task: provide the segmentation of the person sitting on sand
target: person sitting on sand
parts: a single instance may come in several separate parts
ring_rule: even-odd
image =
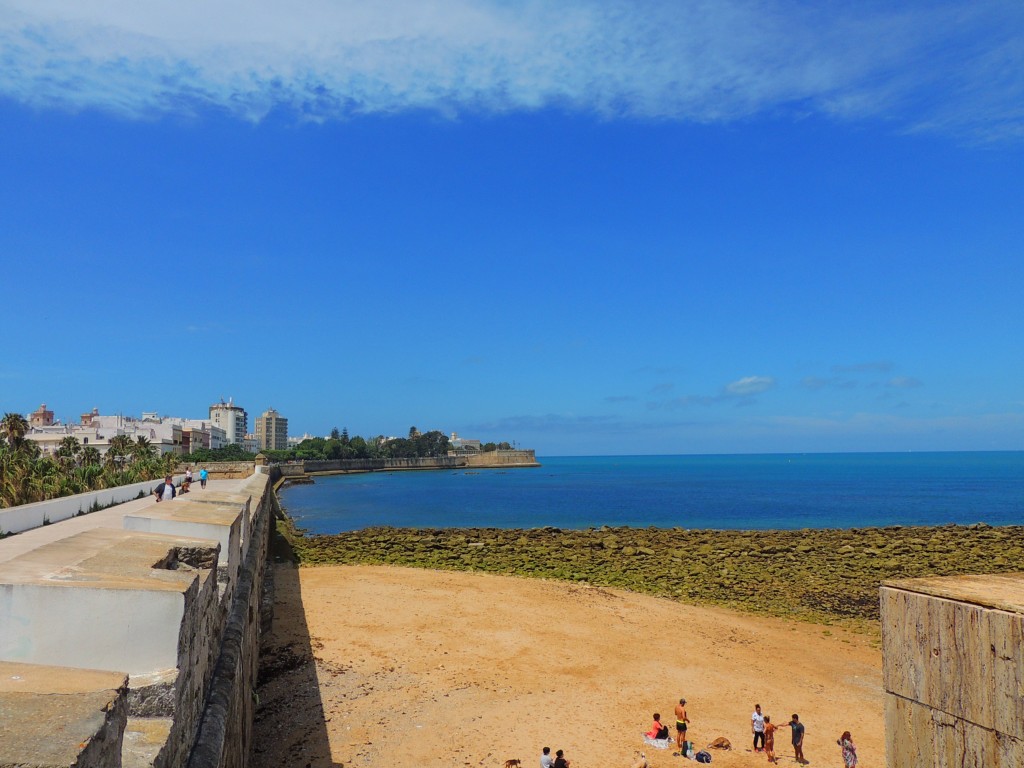
[[[771,723],[770,716],[764,714],[764,736],[763,749],[770,763],[777,763],[777,759],[774,752],[774,734],[778,727]]]
[[[842,754],[845,768],[856,768],[857,764],[856,747],[852,741],[852,737],[849,731],[845,731],[837,742],[842,749]]]
[[[545,746],[542,751],[542,755],[540,758],[540,768],[553,768],[553,760],[550,754],[550,747]]]
[[[669,738],[669,728],[660,722],[660,714],[656,712],[653,716],[654,720],[650,730],[645,735],[649,738],[655,740]]]
[[[563,750],[560,749],[556,751],[556,758],[554,762],[554,768],[569,768],[570,762],[564,758]]]

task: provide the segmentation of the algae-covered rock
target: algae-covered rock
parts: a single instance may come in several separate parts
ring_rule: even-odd
[[[763,613],[822,621],[840,618],[877,620],[879,583],[894,578],[1024,570],[1024,527],[942,527],[748,532],[614,527],[584,530],[536,529],[417,529],[372,528],[330,536],[302,536],[286,519],[277,525],[303,564],[372,563],[479,571],[586,582],[597,586],[613,586],[689,601],[719,604]]]

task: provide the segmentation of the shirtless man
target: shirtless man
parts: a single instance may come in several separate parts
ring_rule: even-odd
[[[677,746],[681,755],[683,752],[683,744],[686,735],[688,719],[685,708],[686,700],[681,698],[675,708],[676,726],[676,738]]]

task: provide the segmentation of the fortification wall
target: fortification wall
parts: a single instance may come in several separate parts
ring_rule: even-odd
[[[234,462],[222,461],[220,462],[192,462],[188,465],[192,468],[197,479],[199,469],[204,467],[208,471],[211,479],[245,479],[254,473],[254,465],[252,461],[240,461]]]
[[[518,450],[496,451],[465,455],[466,467],[488,468],[540,466],[536,459],[534,450]]]
[[[0,687],[0,768],[25,765],[112,768],[122,765],[161,768],[241,768],[247,761],[252,742],[253,699],[261,633],[267,626],[267,556],[273,515],[272,492],[267,474],[255,474],[222,490],[209,490],[160,504],[148,499],[132,503],[131,513],[123,515],[127,529],[97,527],[43,544],[0,564],[0,666],[14,664],[32,672],[11,677],[11,681],[31,680],[34,698],[28,699],[15,683]],[[66,723],[67,730],[49,730],[45,756],[40,750],[43,737],[22,726],[33,721]],[[70,691],[69,680],[80,682]]]
[[[467,467],[484,468],[523,467],[539,466],[533,450],[512,450],[508,451],[495,451],[477,454],[468,453],[441,457],[431,457],[376,459],[310,460],[286,462],[273,465],[283,478],[300,478],[310,474],[354,472],[456,469]]]
[[[1024,574],[917,579],[887,583],[881,590],[881,613],[883,640],[883,679],[886,701],[887,764],[901,768],[962,768],[966,766],[992,768],[1018,768],[1024,765],[1024,628]]]

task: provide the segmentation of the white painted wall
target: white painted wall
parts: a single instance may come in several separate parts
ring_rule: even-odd
[[[0,533],[17,533],[42,526],[46,521],[53,523],[73,517],[80,513],[87,513],[96,501],[102,508],[136,499],[141,491],[147,496],[164,480],[158,479],[139,483],[128,485],[9,508],[0,509]],[[184,474],[174,475],[174,482],[179,485],[184,478]]]
[[[146,674],[177,667],[177,644],[184,612],[184,597],[179,591],[108,589],[92,589],[77,583],[72,586],[46,585],[4,585],[0,590],[0,658],[9,661],[126,672],[130,675]]]

